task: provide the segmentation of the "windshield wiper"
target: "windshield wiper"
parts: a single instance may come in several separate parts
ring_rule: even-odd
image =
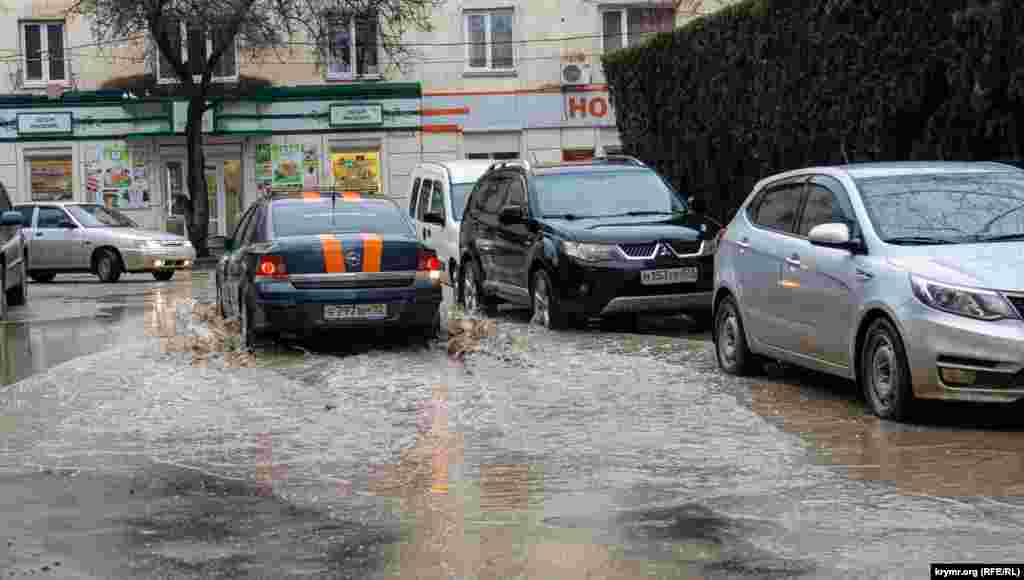
[[[681,214],[684,212],[662,211],[630,211],[628,212],[602,215],[597,217],[612,217],[635,216],[660,215],[672,215]]]
[[[544,214],[543,217],[546,218],[554,218],[559,219],[574,220],[586,218],[591,216],[580,215],[569,213],[565,213],[563,214]]]
[[[1024,240],[1024,233],[1016,233],[1012,234],[1008,234],[987,236],[975,236],[970,239],[974,242],[988,242],[1011,241]]]
[[[961,242],[959,242],[947,239],[924,236],[902,236],[882,239],[886,243],[900,245],[924,245],[931,244],[935,245],[950,244],[956,244]]]

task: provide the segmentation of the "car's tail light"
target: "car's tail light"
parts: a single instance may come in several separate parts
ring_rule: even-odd
[[[288,276],[285,260],[282,256],[268,255],[260,256],[255,277],[261,280],[285,280]]]
[[[422,272],[428,272],[428,275],[431,280],[440,280],[442,265],[441,261],[437,258],[436,253],[432,250],[420,248],[418,255],[418,270]]]

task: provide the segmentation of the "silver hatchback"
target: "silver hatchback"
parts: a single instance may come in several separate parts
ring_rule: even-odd
[[[871,163],[801,169],[760,180],[728,226],[716,257],[714,312],[716,350],[720,368],[731,374],[747,374],[760,359],[778,360],[858,381],[872,410],[882,418],[903,420],[917,398],[989,402],[1013,402],[1024,398],[1024,171],[998,163],[910,162],[906,163]]]

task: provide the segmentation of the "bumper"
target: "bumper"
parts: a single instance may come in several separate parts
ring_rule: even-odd
[[[253,307],[253,326],[261,332],[275,332],[304,335],[335,329],[356,328],[394,328],[421,327],[433,324],[438,315],[443,296],[443,289],[439,282],[417,280],[413,286],[396,288],[346,288],[297,289],[289,282],[267,282],[255,284],[255,297]],[[358,305],[363,304],[385,304],[387,309],[386,316],[381,318],[360,318],[333,320],[325,318],[324,313],[326,305]]]
[[[695,258],[641,261],[633,261],[607,266],[585,265],[575,261],[565,261],[557,273],[557,278],[554,282],[559,289],[563,306],[567,311],[586,316],[601,316],[629,313],[666,313],[697,312],[711,309],[713,290],[713,255]],[[645,270],[693,267],[698,267],[698,279],[694,282],[659,285],[645,285],[641,283],[641,272]]]
[[[189,247],[179,249],[155,250],[121,249],[126,269],[130,272],[141,272],[188,269],[193,266],[196,258],[195,251]]]
[[[939,312],[915,303],[903,322],[906,339],[905,345],[913,379],[913,389],[915,398],[981,402],[1013,402],[1024,398],[1024,324],[1021,320],[981,321]]]

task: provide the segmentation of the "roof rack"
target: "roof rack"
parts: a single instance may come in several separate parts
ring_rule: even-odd
[[[513,160],[504,160],[493,163],[489,166],[487,171],[491,171],[507,167],[522,167],[527,171],[531,171],[531,165],[528,161],[521,159],[515,159]]]
[[[627,163],[636,166],[643,167],[647,167],[647,165],[638,159],[632,156],[614,154],[612,155],[607,155],[597,156],[592,159],[595,161],[614,162]]]

